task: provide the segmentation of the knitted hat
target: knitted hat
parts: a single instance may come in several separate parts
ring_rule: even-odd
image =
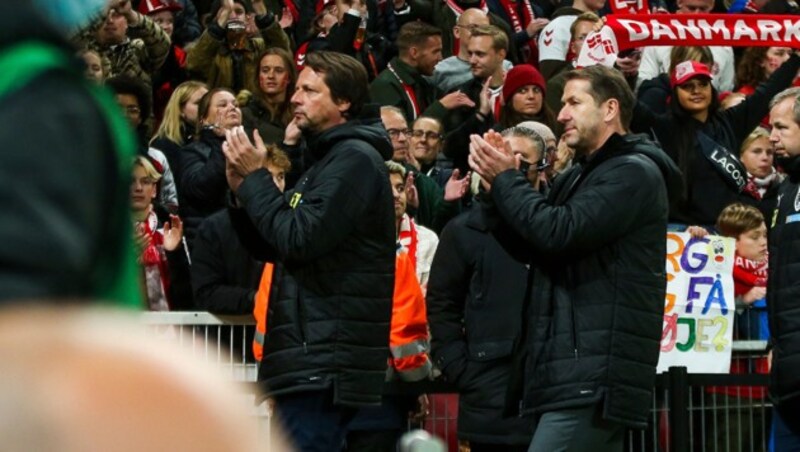
[[[707,65],[698,61],[688,60],[690,61],[685,61],[676,65],[670,78],[670,84],[673,88],[683,84],[692,78],[700,76],[709,79],[713,78],[712,74]]]
[[[526,64],[522,64],[514,67],[507,73],[502,91],[505,102],[508,103],[515,92],[526,85],[534,85],[538,86],[544,96],[545,90],[545,80],[539,71],[531,65]]]
[[[241,4],[244,8],[246,13],[250,14],[254,12],[252,5],[250,0],[233,0],[233,2]],[[210,17],[215,18],[221,6],[221,0],[214,0],[210,8]]]
[[[182,10],[182,6],[175,1],[171,0],[143,0],[139,3],[138,10],[141,14],[147,15],[157,13],[163,11],[169,11],[176,12]]]

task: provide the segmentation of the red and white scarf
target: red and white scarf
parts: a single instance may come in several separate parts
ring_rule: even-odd
[[[622,50],[647,46],[672,46],[678,43],[683,46],[758,46],[767,47],[774,46],[800,48],[800,16],[786,15],[716,14],[667,14],[645,15],[614,14],[606,16],[606,24],[600,31],[588,35],[578,58],[577,66],[582,67],[598,64],[613,66],[617,54]]]
[[[515,2],[512,0],[500,0],[501,5],[511,21],[510,25],[515,33],[519,33],[527,30],[528,25],[535,19],[535,15],[529,0],[519,0]],[[526,62],[530,64],[538,65],[538,48],[535,40],[530,39],[526,47],[522,49]],[[518,6],[522,5],[522,19],[518,13]]]
[[[169,288],[169,274],[163,244],[163,233],[158,228],[158,220],[156,214],[151,210],[146,219],[134,225],[134,230],[142,231],[149,241],[143,250],[139,260],[143,268],[149,311],[169,311],[169,306],[166,295]]]
[[[407,214],[403,214],[403,218],[401,219],[400,228],[398,235],[398,251],[406,251],[415,268],[416,268],[417,259],[418,237],[417,228],[412,218]]]

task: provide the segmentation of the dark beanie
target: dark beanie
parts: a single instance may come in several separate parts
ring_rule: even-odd
[[[233,2],[241,4],[244,8],[246,13],[250,14],[254,12],[252,5],[250,0],[233,0]],[[218,12],[221,7],[221,0],[214,0],[211,5],[210,10],[210,17],[215,18]]]
[[[509,102],[515,92],[524,86],[529,85],[534,85],[538,86],[544,96],[545,90],[545,80],[539,71],[531,65],[527,64],[522,64],[514,67],[507,73],[502,91],[505,102]]]

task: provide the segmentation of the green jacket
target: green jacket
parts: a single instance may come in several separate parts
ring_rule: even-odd
[[[132,238],[129,190],[132,160],[136,150],[135,139],[111,94],[87,82],[80,67],[67,50],[48,41],[13,41],[4,47],[0,42],[0,118],[14,114],[18,121],[15,129],[0,133],[0,142],[22,144],[23,152],[5,152],[1,166],[6,172],[3,180],[9,184],[1,203],[9,218],[0,229],[0,236],[7,245],[0,256],[7,269],[0,273],[0,299],[94,299],[134,308],[144,307]],[[31,117],[35,117],[36,108],[20,104],[26,98],[15,94],[45,92],[58,88],[43,111],[46,116],[38,128],[43,134],[30,137]],[[27,195],[22,199],[13,192],[25,178],[25,171],[43,178],[35,183],[27,179]],[[79,171],[70,164],[84,161]],[[77,186],[71,182],[80,178],[86,183]],[[75,133],[70,121],[81,124]],[[58,171],[50,171],[62,161]]]
[[[385,106],[394,106],[402,109],[407,120],[410,124],[419,116],[430,116],[443,121],[449,111],[435,98],[435,87],[424,79],[416,69],[401,61],[398,57],[394,57],[388,65],[394,69],[394,74],[388,66],[370,85],[370,95],[373,102]],[[417,115],[406,91],[402,84],[410,86],[415,94],[421,115]]]
[[[223,87],[234,88],[234,67],[232,54],[225,41],[225,32],[216,22],[211,22],[196,43],[187,53],[187,69],[191,73],[200,75],[206,81],[210,88]],[[259,62],[258,57],[267,47],[279,47],[291,52],[289,38],[275,19],[269,25],[261,29],[262,37],[250,38],[242,55],[242,80],[239,81],[241,88],[246,89],[253,93],[260,92],[257,80]]]
[[[107,78],[123,75],[142,80],[150,87],[152,83],[152,77],[163,65],[169,53],[171,44],[169,37],[163,29],[148,17],[137,12],[139,16],[139,26],[128,28],[128,39],[121,44],[114,46],[103,45],[98,42],[96,36],[97,31],[104,22],[104,17],[97,18],[87,27],[81,30],[73,39],[79,48],[87,48],[97,51],[101,57]]]

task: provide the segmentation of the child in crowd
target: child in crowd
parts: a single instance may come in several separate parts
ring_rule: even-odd
[[[755,207],[739,203],[735,203],[723,208],[715,224],[719,235],[735,239],[735,256],[733,273],[736,304],[734,339],[743,340],[766,340],[769,336],[766,307],[766,290],[768,263],[767,248],[767,230],[763,214]],[[710,447],[716,444],[737,444],[740,440],[748,444],[765,445],[763,423],[764,411],[753,407],[766,397],[766,388],[749,386],[711,386],[706,391],[717,395],[712,403],[736,407],[742,416],[752,417],[752,421],[719,429],[712,429],[713,433],[706,438],[706,445]],[[761,357],[735,357],[731,359],[730,374],[769,374],[769,359]],[[697,238],[706,235],[706,230],[693,225],[687,231]],[[712,425],[723,420],[713,416],[724,416],[722,412],[708,416],[706,422]]]
[[[767,231],[763,215],[757,208],[737,203],[726,207],[721,213],[717,222],[717,228],[721,235],[736,238],[736,254],[733,272],[737,305],[737,315],[737,328],[738,338],[744,340],[766,340],[769,334],[767,322],[766,303],[766,288],[768,264],[767,253]]]
[[[181,220],[175,215],[170,215],[162,208],[153,203],[157,198],[159,182],[162,176],[151,160],[143,156],[137,156],[134,161],[131,188],[131,209],[134,222],[135,239],[140,250],[139,259],[147,301],[147,309],[153,311],[168,311],[186,309],[191,305],[191,294],[189,276],[189,264],[183,241],[183,226]]]

